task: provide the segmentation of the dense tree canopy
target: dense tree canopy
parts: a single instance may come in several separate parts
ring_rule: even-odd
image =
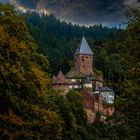
[[[36,42],[40,47],[38,48],[39,52],[44,54],[48,56],[48,59],[50,63],[50,72],[54,74],[55,73],[61,69],[62,69],[64,73],[68,72],[70,70],[71,62],[72,60],[73,62],[73,56],[75,52],[75,51],[79,44],[82,38],[84,31],[85,36],[90,44],[91,47],[94,51],[96,44],[95,40],[96,41],[102,40],[108,37],[112,36],[116,33],[120,34],[122,33],[118,33],[122,31],[121,29],[104,27],[100,24],[101,25],[96,25],[89,27],[81,27],[77,25],[73,25],[70,23],[62,22],[54,17],[53,15],[47,16],[44,15],[40,16],[39,14],[35,13],[27,13],[29,14],[25,14],[25,18],[28,25],[28,27],[29,31],[36,41]],[[94,53],[94,54],[96,58],[96,53]]]
[[[9,139],[19,139],[29,137],[27,138],[42,139],[60,139],[61,132],[62,128],[61,127],[62,121],[59,115],[54,111],[50,111],[45,104],[44,100],[46,97],[45,93],[49,84],[50,80],[48,76],[49,75],[44,72],[44,68],[48,67],[48,62],[43,55],[39,55],[36,51],[36,46],[32,38],[28,33],[27,29],[23,21],[20,16],[16,15],[11,6],[7,5],[0,5],[0,138],[4,140]]]
[[[4,5],[0,4],[0,139],[5,140],[25,139],[58,140],[60,139],[65,140],[139,140],[140,124],[139,118],[140,114],[140,60],[140,11],[136,9],[131,10],[126,14],[129,20],[127,30],[108,29],[107,27],[102,27],[101,25],[87,28],[64,23],[57,20],[52,16],[47,17],[43,15],[42,17],[35,13],[23,15],[16,13],[11,5]],[[74,52],[79,43],[83,31],[84,29],[89,43],[93,50],[95,59],[94,66],[103,73],[105,80],[105,84],[113,87],[116,93],[115,109],[116,111],[114,116],[107,118],[107,122],[105,124],[100,122],[100,113],[97,113],[95,124],[87,124],[83,103],[80,93],[77,91],[71,91],[64,97],[52,90],[50,86],[51,82],[48,71],[53,73],[60,68],[67,72],[73,64],[72,60]],[[22,17],[26,17],[27,28]]]
[[[4,5],[0,4],[0,139],[4,140],[27,139],[55,140],[64,139],[81,139],[81,140],[85,138],[88,131],[86,127],[86,115],[84,111],[82,99],[79,93],[75,91],[71,92],[65,97],[64,97],[53,91],[50,87],[51,81],[47,72],[48,70],[48,60],[42,55],[36,52],[37,44],[36,46],[35,42],[28,32],[25,24],[21,16],[16,13],[10,5]]]
[[[139,133],[140,131],[140,120],[139,122],[140,116],[140,103],[139,105],[140,99],[140,11],[137,9],[133,9],[127,13],[129,20],[129,22],[128,27],[126,31],[126,35],[124,43],[120,45],[121,63],[122,68],[123,72],[123,78],[124,76],[122,83],[121,82],[120,92],[122,100],[120,103],[122,104],[123,102],[123,106],[121,109],[119,106],[120,111],[122,112],[125,117],[124,118],[124,125],[126,125],[128,127],[131,138],[132,139],[139,139],[140,137]]]

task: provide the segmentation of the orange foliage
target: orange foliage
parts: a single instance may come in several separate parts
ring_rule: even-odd
[[[9,122],[13,124],[21,126],[26,124],[25,120],[24,122],[23,119],[19,117],[11,110],[10,109],[6,115],[5,113],[3,117],[1,116],[0,116],[2,120]]]

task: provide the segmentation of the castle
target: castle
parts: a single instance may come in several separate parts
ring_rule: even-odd
[[[103,87],[103,79],[101,75],[97,75],[95,71],[94,73],[93,62],[94,60],[93,53],[86,40],[84,36],[83,37],[80,44],[76,50],[75,54],[74,55],[74,68],[72,68],[69,72],[64,75],[62,71],[61,71],[55,76],[54,74],[52,81],[52,85],[54,89],[60,91],[61,94],[64,95],[68,93],[71,89],[79,89],[82,97],[83,99],[83,101],[88,120],[89,123],[93,123],[96,117],[96,112],[100,112],[102,114],[101,117],[101,122],[102,120],[104,121],[106,115],[112,115],[114,111],[114,107],[109,107],[105,108],[104,106],[105,102],[107,104],[112,104],[114,101],[114,94],[113,90],[108,87]]]

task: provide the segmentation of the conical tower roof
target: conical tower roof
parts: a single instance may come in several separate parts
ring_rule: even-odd
[[[93,55],[93,53],[86,40],[84,36],[83,36],[82,40],[74,55],[83,54]]]

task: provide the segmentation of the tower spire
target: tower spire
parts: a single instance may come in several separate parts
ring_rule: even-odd
[[[75,66],[75,70],[77,70],[83,74],[84,75],[91,75],[89,74],[93,73],[93,63],[92,65],[93,57],[93,53],[86,40],[84,36],[84,31],[83,33],[83,37],[80,44],[76,50],[75,55],[74,53]]]
[[[93,55],[93,53],[90,47],[89,46],[89,45],[86,40],[83,34],[83,37],[79,46],[76,51],[74,55],[78,55],[79,53],[79,55],[81,54],[84,55],[82,54],[87,55]]]

